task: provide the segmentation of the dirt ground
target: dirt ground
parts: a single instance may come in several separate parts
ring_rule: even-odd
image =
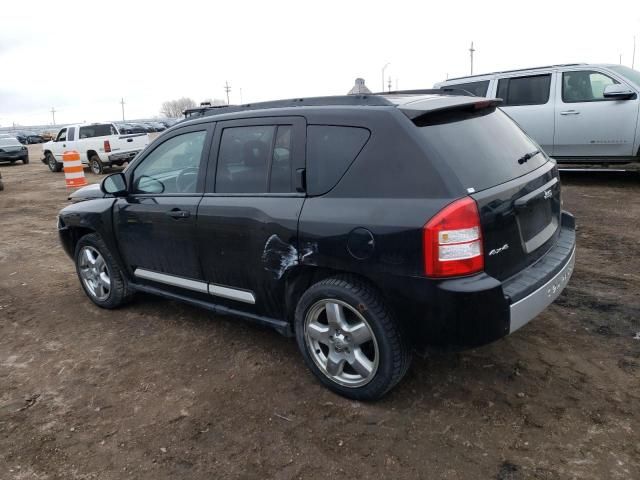
[[[82,292],[72,264],[58,244],[55,213],[67,203],[63,174],[52,174],[40,161],[39,146],[31,147],[31,164],[0,165],[6,191],[0,193],[0,479],[243,479],[247,478],[532,479],[640,479],[640,175],[579,173],[563,174],[565,208],[575,213],[578,223],[578,255],[574,277],[556,304],[514,335],[477,350],[416,359],[406,379],[381,402],[363,403],[345,400],[322,388],[304,366],[293,340],[242,321],[214,316],[190,306],[142,295],[126,307],[112,312],[96,308]],[[87,174],[92,183],[100,178]]]

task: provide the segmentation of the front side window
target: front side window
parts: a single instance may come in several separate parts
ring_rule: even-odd
[[[57,139],[58,142],[62,141],[66,141],[67,137],[67,129],[65,128],[59,131]]]
[[[206,131],[197,131],[183,134],[170,138],[153,150],[134,171],[133,178],[134,193],[159,194],[192,193],[196,192],[197,181],[204,143],[206,136]]]
[[[564,103],[570,103],[587,102],[609,100],[604,97],[604,90],[606,86],[619,83],[615,80],[599,72],[591,71],[572,71],[562,73],[562,99]]]
[[[465,91],[475,96],[486,96],[490,82],[488,80],[484,81],[472,82],[467,83],[459,84],[448,85],[442,88],[446,89],[448,88],[455,89],[460,89]]]
[[[549,100],[551,79],[551,74],[538,75],[524,77],[504,78],[498,81],[497,97],[504,100],[503,106],[534,105],[546,104]]]

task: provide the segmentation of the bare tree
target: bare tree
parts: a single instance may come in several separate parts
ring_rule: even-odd
[[[193,99],[185,97],[180,98],[180,99],[163,102],[160,112],[163,116],[171,118],[178,118],[182,116],[183,112],[187,109],[196,107],[196,103]]]

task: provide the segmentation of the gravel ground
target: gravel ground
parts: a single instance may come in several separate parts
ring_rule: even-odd
[[[305,368],[293,340],[242,321],[219,317],[186,305],[142,295],[125,308],[109,312],[96,307],[83,295],[72,264],[59,246],[55,226],[55,213],[67,203],[63,175],[51,173],[40,161],[40,146],[31,146],[31,164],[0,165],[6,191],[0,193],[0,479],[328,478],[557,479],[640,479],[640,294],[640,176],[634,174],[562,173],[565,208],[577,215],[579,253],[573,279],[558,301],[534,321],[511,336],[479,349],[416,359],[406,379],[382,401],[371,403],[350,402],[323,389]],[[88,173],[91,183],[100,180]]]

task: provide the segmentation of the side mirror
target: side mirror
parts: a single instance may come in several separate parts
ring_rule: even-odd
[[[106,177],[101,183],[100,188],[103,193],[115,196],[124,196],[128,193],[127,188],[126,179],[124,174],[120,172],[114,173]]]
[[[625,86],[621,84],[612,84],[606,86],[603,92],[604,98],[612,99],[625,100],[631,99],[636,97],[636,92]]]

